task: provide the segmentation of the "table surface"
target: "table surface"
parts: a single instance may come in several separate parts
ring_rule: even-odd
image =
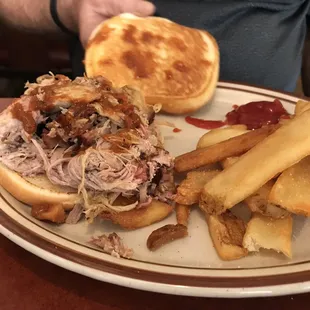
[[[89,309],[94,310],[100,309],[107,310],[133,310],[172,309],[186,309],[190,310],[201,309],[226,309],[230,310],[255,309],[263,309],[268,306],[272,309],[310,309],[310,294],[270,298],[252,299],[215,299],[197,298],[150,293],[117,286],[90,279],[66,270],[45,261],[26,251],[0,235],[0,310],[6,310],[21,309],[25,310],[74,309],[85,310]],[[0,111],[9,103],[11,99],[0,99]]]

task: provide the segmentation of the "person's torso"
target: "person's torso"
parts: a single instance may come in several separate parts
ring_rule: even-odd
[[[183,25],[207,30],[215,37],[219,44],[221,55],[221,79],[248,83],[285,90],[292,90],[300,72],[303,44],[306,31],[306,15],[309,10],[310,1],[304,0],[243,1],[208,0],[154,0],[153,2],[156,6],[158,15],[170,19]]]

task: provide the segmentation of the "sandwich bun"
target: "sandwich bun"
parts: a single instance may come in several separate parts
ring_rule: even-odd
[[[45,175],[40,175],[32,177],[23,177],[14,171],[10,170],[0,162],[0,185],[13,196],[20,201],[31,206],[38,205],[61,205],[66,210],[71,210],[75,204],[81,202],[81,196],[75,193],[70,193],[68,189],[52,184]]]
[[[121,158],[119,152],[137,144],[149,138],[150,150],[145,156],[144,161],[152,161],[155,156],[162,156],[167,167],[165,172],[169,175],[170,195],[174,188],[172,173],[172,157],[161,150],[163,146],[156,129],[147,127],[153,121],[155,114],[153,107],[145,104],[144,98],[140,91],[133,87],[114,88],[110,81],[101,76],[91,79],[79,77],[73,81],[62,75],[40,76],[35,83],[28,83],[25,94],[17,99],[0,114],[0,185],[20,202],[31,206],[31,215],[37,219],[58,223],[75,224],[84,212],[86,220],[91,223],[97,215],[103,219],[112,221],[124,228],[134,229],[150,225],[168,216],[173,210],[173,206],[156,200],[156,185],[153,190],[154,198],[151,202],[146,190],[141,196],[137,189],[132,196],[133,190],[127,186],[137,176],[133,170],[124,185],[119,185],[119,173],[111,178],[111,190],[85,186],[78,176],[74,179],[68,171],[65,182],[49,175],[46,167],[60,160],[60,165],[65,155],[64,150],[77,147],[79,152],[68,153],[70,161],[74,157],[84,154],[99,141],[106,143],[111,152],[95,159],[99,163],[104,162],[117,172],[127,168],[126,164],[122,165],[115,164],[112,157]],[[137,185],[150,185],[146,168],[140,169],[135,153],[131,156],[130,150],[128,159],[143,175]],[[71,169],[85,172],[88,166],[83,158]],[[107,196],[113,192],[113,181],[118,192],[123,193],[116,198]],[[31,160],[21,167],[17,157],[25,158]],[[37,161],[37,157],[42,159],[39,167],[37,162],[31,162],[32,158]],[[140,125],[145,127],[142,134],[138,133]],[[28,123],[32,124],[30,132],[26,131]],[[98,173],[98,184],[104,178]],[[163,199],[172,200],[160,193]],[[59,154],[56,153],[58,145],[61,149]],[[67,125],[73,123],[67,133]],[[57,133],[55,127],[64,130]],[[30,176],[26,175],[30,170],[34,174]],[[128,190],[131,194],[122,196]],[[53,135],[47,135],[54,129]],[[102,169],[101,173],[106,173],[106,169]],[[159,162],[158,169],[163,168]],[[81,186],[84,191],[78,192]],[[33,155],[34,149],[37,154]]]
[[[46,206],[57,207],[48,213],[40,214],[40,217],[32,213],[37,219],[60,223],[64,222],[65,215],[63,211],[70,211],[78,203],[83,203],[82,196],[72,192],[64,187],[58,186],[51,183],[45,175],[40,175],[32,177],[22,177],[17,173],[9,169],[0,162],[0,185],[15,198],[23,203],[32,206]],[[117,213],[103,212],[100,216],[102,219],[111,221],[123,228],[132,230],[144,227],[160,221],[167,217],[173,211],[174,207],[159,201],[154,198],[150,205],[144,208],[136,209],[129,211]],[[128,200],[123,202],[127,204]],[[61,221],[57,222],[60,217]]]
[[[163,18],[155,17],[140,18],[130,14],[122,14],[104,22],[96,28],[91,36],[86,48],[85,59],[85,67],[88,78],[103,75],[118,87],[129,85],[139,88],[143,92],[147,104],[162,104],[162,110],[168,113],[177,114],[192,113],[208,103],[211,99],[215,91],[219,75],[219,48],[214,38],[206,31],[185,27]]]

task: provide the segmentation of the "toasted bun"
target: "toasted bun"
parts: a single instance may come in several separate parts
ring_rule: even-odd
[[[17,199],[22,202],[29,205],[41,205],[39,204],[48,205],[61,204],[64,208],[68,210],[72,209],[74,205],[82,199],[78,194],[73,193],[69,193],[65,188],[56,186],[51,183],[44,175],[28,178],[21,177],[19,174],[9,169],[0,163],[0,185],[12,195]]]
[[[140,88],[144,94],[148,104],[161,104],[164,112],[179,114],[194,112],[209,102],[213,95],[218,81],[219,71],[219,50],[215,39],[206,31],[185,27],[162,18],[154,17],[141,18],[130,14],[123,14],[104,22],[95,29],[86,48],[85,63],[86,73],[90,78],[101,74],[112,81],[115,86],[121,87],[125,85],[131,85]]]
[[[82,201],[82,197],[77,194],[69,192],[69,189],[52,184],[45,175],[41,175],[33,177],[22,177],[17,173],[7,168],[7,167],[0,163],[0,185],[13,196],[20,201],[31,206],[38,205],[61,205],[66,210],[71,210],[75,204]],[[164,219],[173,211],[174,207],[154,199],[150,205],[146,208],[136,209],[129,211],[117,213],[104,212],[100,215],[102,219],[110,220],[126,229],[135,229],[147,226]],[[125,198],[122,198],[125,204],[131,203]]]

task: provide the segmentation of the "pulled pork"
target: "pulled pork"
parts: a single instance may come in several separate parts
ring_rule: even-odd
[[[104,252],[118,258],[122,257],[123,258],[131,258],[133,254],[133,250],[124,245],[123,241],[121,239],[116,233],[111,233],[113,234],[109,234],[109,236],[103,235],[100,236],[91,240],[90,243],[97,246],[98,247]]]
[[[168,152],[163,149],[163,145],[153,121],[154,115],[153,109],[145,104],[137,91],[128,87],[114,89],[109,82],[101,77],[95,79],[78,78],[73,81],[63,76],[43,76],[38,79],[37,83],[27,84],[28,88],[23,96],[12,104],[10,108],[0,115],[0,162],[23,176],[33,176],[44,173],[53,184],[69,187],[83,194],[84,200],[83,212],[90,221],[103,211],[121,212],[149,205],[153,198],[169,202],[173,197],[175,191],[172,173],[173,161]],[[75,222],[81,215],[78,206],[68,222]],[[119,198],[128,199],[128,204],[116,204]]]

